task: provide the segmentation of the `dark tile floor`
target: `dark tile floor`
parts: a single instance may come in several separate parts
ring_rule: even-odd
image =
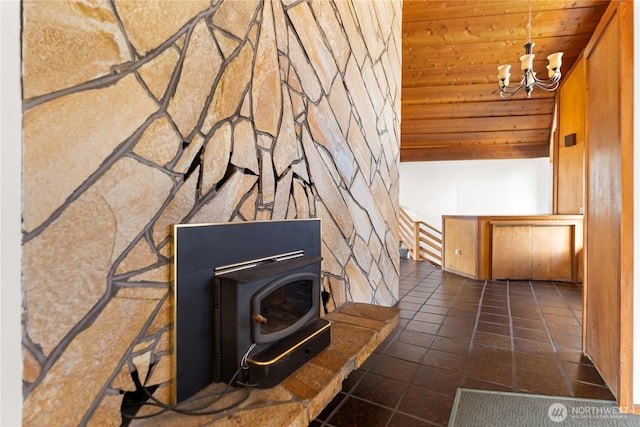
[[[467,279],[435,268],[428,263],[402,260],[401,264],[399,325],[360,368],[352,373],[343,383],[343,389],[311,425],[315,427],[326,426],[412,426],[447,425],[457,387],[602,399],[614,399],[590,361],[581,354],[582,295],[580,286],[570,283],[553,282],[503,281],[490,282]]]

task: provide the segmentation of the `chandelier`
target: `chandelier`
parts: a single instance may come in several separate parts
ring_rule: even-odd
[[[531,42],[531,1],[529,1],[527,32],[527,43],[523,46],[525,50],[525,54],[520,56],[521,68],[523,72],[523,76],[520,82],[516,85],[509,86],[511,65],[501,65],[497,67],[499,72],[498,79],[501,98],[510,98],[524,88],[528,99],[531,97],[531,93],[534,87],[547,91],[555,91],[558,87],[561,76],[560,67],[562,63],[562,58],[563,52],[553,53],[546,58],[550,62],[546,67],[548,71],[548,79],[539,79],[536,72],[533,71],[533,60],[535,56],[532,51],[536,43]]]

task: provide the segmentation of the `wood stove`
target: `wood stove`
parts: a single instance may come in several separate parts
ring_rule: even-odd
[[[294,220],[241,222],[210,224],[179,224],[174,226],[174,327],[172,331],[174,358],[173,403],[182,402],[215,381],[231,381],[230,372],[243,365],[241,382],[267,388],[274,385],[329,343],[329,323],[320,318],[321,219]]]
[[[260,388],[266,388],[274,386],[316,354],[329,345],[330,340],[329,321],[320,318],[320,256],[306,256],[299,252],[292,254],[285,254],[274,257],[216,269],[212,284],[213,288],[214,356],[213,367],[214,381],[231,382],[245,359],[246,363],[236,380]]]

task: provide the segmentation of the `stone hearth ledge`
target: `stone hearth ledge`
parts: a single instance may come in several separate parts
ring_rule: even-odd
[[[343,380],[353,371],[360,367],[376,348],[382,343],[398,324],[399,308],[360,303],[347,302],[323,317],[331,321],[331,345],[325,349],[275,387],[268,389],[252,389],[247,400],[237,407],[217,414],[194,416],[168,412],[158,416],[132,422],[131,426],[170,426],[179,425],[183,427],[196,426],[284,426],[299,427],[308,426],[341,390]],[[207,410],[226,407],[240,397],[241,391],[226,396]],[[219,382],[206,388],[197,395],[204,395],[219,392],[226,386]],[[159,409],[146,405],[136,416],[154,413]]]

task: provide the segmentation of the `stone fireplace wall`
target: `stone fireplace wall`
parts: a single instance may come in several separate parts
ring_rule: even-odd
[[[136,370],[145,385],[159,385],[155,395],[166,402],[171,388],[172,256],[172,224],[197,223],[322,217],[323,287],[332,293],[330,308],[351,300],[392,306],[398,299],[398,180],[401,62],[401,1],[311,0],[67,1],[23,1],[23,289],[24,425],[119,425],[123,392],[136,390],[130,373]]]

